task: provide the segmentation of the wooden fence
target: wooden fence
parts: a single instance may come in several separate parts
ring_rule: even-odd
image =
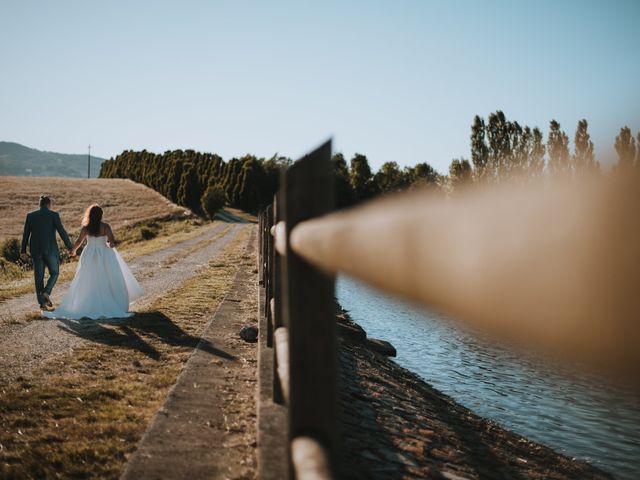
[[[279,414],[287,439],[272,437],[272,445],[285,444],[281,471],[265,478],[330,478],[339,474],[336,331],[333,274],[344,273],[406,299],[454,314],[458,319],[500,338],[519,341],[525,346],[588,363],[640,384],[640,295],[636,292],[640,281],[640,192],[638,179],[619,176],[586,178],[542,185],[494,186],[490,189],[463,192],[450,198],[423,193],[411,193],[331,214],[334,198],[331,146],[328,142],[284,171],[279,192],[273,205],[260,214],[260,272],[265,346],[272,379],[269,389],[269,400],[282,407]]]
[[[264,299],[261,303],[261,313],[266,330],[264,335],[265,351],[261,352],[261,358],[271,359],[271,371],[263,372],[272,378],[271,399],[264,399],[284,406],[285,417],[274,423],[287,429],[280,441],[289,446],[281,461],[285,466],[274,464],[274,458],[261,460],[270,464],[270,470],[261,469],[262,478],[281,478],[285,474],[293,478],[310,479],[330,479],[339,470],[337,436],[337,366],[334,288],[334,277],[320,271],[304,260],[282,241],[297,224],[330,212],[334,205],[333,173],[331,163],[331,143],[328,142],[298,161],[282,173],[281,188],[272,205],[266,208],[259,216],[260,240],[259,276]],[[275,247],[276,225],[286,225],[286,231],[280,233],[280,254]],[[271,441],[277,446],[277,432],[272,432]]]

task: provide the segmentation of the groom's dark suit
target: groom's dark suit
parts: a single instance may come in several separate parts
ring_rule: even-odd
[[[40,207],[40,209],[28,213],[25,222],[21,248],[21,253],[26,253],[28,243],[33,261],[35,286],[37,298],[40,305],[44,304],[43,292],[50,294],[58,278],[60,255],[56,239],[56,230],[69,250],[73,246],[61,222],[59,214],[46,207]],[[44,285],[44,269],[46,265],[50,276],[45,287]]]

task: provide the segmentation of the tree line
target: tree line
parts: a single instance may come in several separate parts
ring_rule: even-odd
[[[394,161],[386,162],[374,173],[365,155],[357,153],[347,162],[343,154],[337,153],[332,156],[338,208],[346,207],[377,196],[425,185],[443,191],[450,192],[463,185],[475,183],[488,184],[511,179],[526,181],[560,175],[577,176],[601,173],[601,168],[594,155],[594,145],[590,137],[587,120],[579,120],[573,139],[573,152],[568,136],[557,121],[551,120],[546,141],[539,127],[532,128],[507,119],[502,110],[490,114],[487,120],[477,115],[473,120],[470,138],[471,148],[470,161],[464,158],[452,160],[447,175],[442,175],[426,162],[402,168]],[[166,151],[162,154],[128,150],[115,157],[103,162],[100,173],[101,178],[127,178],[151,187],[175,203],[186,207],[198,214],[212,216],[225,205],[251,212],[256,212],[271,202],[278,187],[280,170],[292,163],[291,159],[276,155],[263,159],[250,154],[226,162],[217,154],[183,150]],[[614,170],[630,170],[640,172],[640,131],[635,138],[628,127],[622,127],[614,145],[619,158]]]
[[[595,158],[593,142],[588,131],[588,122],[584,118],[578,122],[573,140],[573,153],[571,149],[569,137],[556,120],[551,120],[546,142],[540,129],[521,125],[516,121],[509,121],[501,110],[489,115],[487,120],[479,116],[475,116],[471,129],[471,161],[464,159],[453,160],[449,168],[448,176],[442,184],[453,190],[461,184],[474,183],[492,183],[504,180],[518,179],[526,181],[543,177],[563,176],[576,177],[601,173],[601,166]],[[626,170],[640,172],[640,131],[635,139],[627,126],[621,128],[614,145],[619,159],[613,170]]]
[[[259,158],[249,155],[226,162],[217,154],[197,152],[193,150],[175,150],[157,154],[146,151],[135,151],[127,150],[115,157],[103,162],[100,173],[100,178],[127,178],[145,185],[157,191],[175,203],[186,207],[198,214],[212,215],[225,204],[250,212],[256,212],[263,206],[271,202],[278,187],[279,171],[290,163],[290,159],[275,155],[269,159]]]
[[[291,164],[291,159],[278,155],[268,158],[258,158],[252,155],[232,159],[226,162],[217,154],[203,153],[192,150],[175,150],[157,154],[146,151],[134,151],[128,150],[102,163],[100,178],[127,178],[152,188],[174,202],[190,209],[196,213],[212,217],[218,209],[226,205],[254,213],[271,202],[277,189],[281,169]],[[338,206],[344,207],[383,193],[402,190],[415,185],[428,184],[436,185],[439,179],[439,173],[426,162],[401,169],[396,162],[386,162],[378,172],[373,173],[366,156],[357,153],[348,163],[343,155],[338,153],[332,156],[336,182]]]

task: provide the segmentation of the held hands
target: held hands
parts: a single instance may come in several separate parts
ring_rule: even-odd
[[[69,256],[72,257],[76,257],[76,250],[72,248],[72,249],[69,250]]]

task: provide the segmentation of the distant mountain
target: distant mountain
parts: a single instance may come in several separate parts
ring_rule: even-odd
[[[45,176],[68,177],[87,177],[87,154],[66,154],[41,151],[24,146],[17,143],[0,141],[0,176]],[[94,178],[98,176],[103,159],[91,155],[91,177]]]

